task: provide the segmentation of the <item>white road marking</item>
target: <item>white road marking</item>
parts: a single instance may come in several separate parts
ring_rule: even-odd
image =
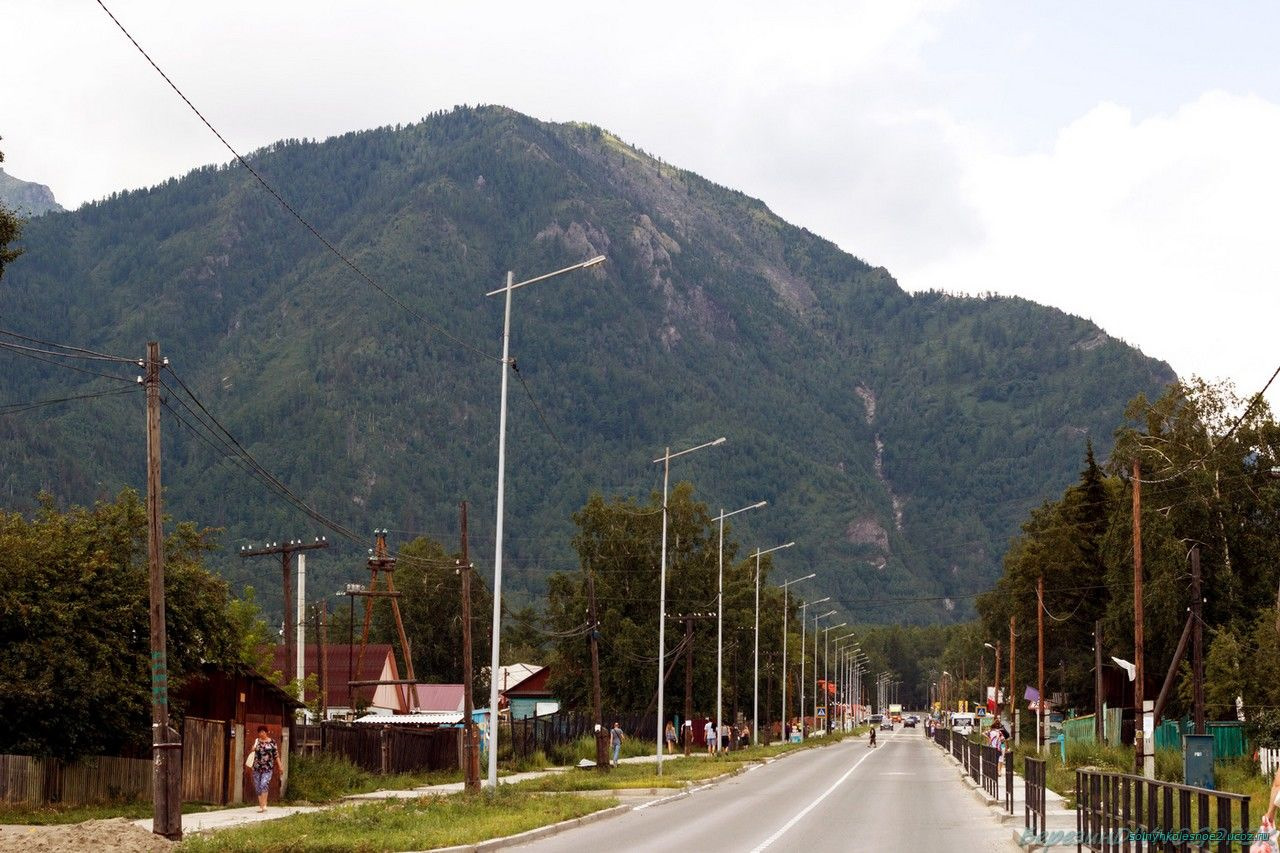
[[[860,764],[873,754],[873,750],[869,750],[848,769],[838,780],[812,802],[792,818],[776,832],[751,851],[751,853],[761,853],[801,820],[832,793],[858,768]]]

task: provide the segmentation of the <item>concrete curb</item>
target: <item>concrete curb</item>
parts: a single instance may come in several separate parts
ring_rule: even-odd
[[[528,842],[555,835],[570,829],[591,824],[632,810],[635,807],[628,805],[619,805],[576,818],[537,828],[513,835],[469,844],[444,848],[431,848],[436,853],[469,853],[482,851],[495,850]]]

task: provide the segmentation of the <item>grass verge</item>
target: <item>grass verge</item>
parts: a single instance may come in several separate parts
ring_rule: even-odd
[[[535,794],[513,791],[505,787],[494,793],[466,794],[337,806],[331,809],[190,837],[177,848],[184,853],[335,853],[425,849],[475,843],[489,839],[507,836],[599,811],[617,804],[614,799],[566,794]]]
[[[423,786],[462,781],[462,774],[458,770],[427,773],[405,773],[384,776],[367,772],[346,759],[331,755],[312,756],[296,755],[292,759],[288,803],[324,803],[333,802],[351,794],[367,793],[378,790],[404,790]]]
[[[603,774],[593,769],[577,769],[516,783],[508,787],[520,791],[591,791],[621,789],[681,788],[692,782],[713,778],[740,768],[747,762],[715,759],[711,760],[679,757],[664,761],[663,775],[657,776],[654,764],[622,764]]]

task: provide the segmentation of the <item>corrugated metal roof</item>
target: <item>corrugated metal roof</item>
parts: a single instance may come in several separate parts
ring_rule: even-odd
[[[410,724],[429,725],[451,725],[461,723],[463,719],[463,715],[459,713],[420,713],[418,714],[388,714],[384,715],[372,714],[356,719],[356,723],[388,725],[406,725]]]

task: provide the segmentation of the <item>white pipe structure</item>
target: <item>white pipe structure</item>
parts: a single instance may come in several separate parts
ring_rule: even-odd
[[[848,622],[843,622],[838,624],[825,627],[824,632],[823,706],[824,710],[824,731],[830,731],[830,701],[831,689],[829,660],[830,656],[830,641],[829,632],[834,629],[845,627]]]
[[[723,680],[723,559],[724,519],[749,510],[766,507],[768,502],[763,500],[734,511],[726,513],[722,507],[720,515],[716,517],[719,527],[717,606],[717,665],[716,688],[716,707],[715,724],[717,733],[722,732]]]
[[[509,354],[512,293],[515,289],[566,273],[595,266],[607,260],[603,254],[586,261],[540,276],[516,283],[512,272],[508,270],[505,287],[489,292],[485,296],[505,294],[501,379],[496,510],[490,681],[488,764],[488,787],[496,792],[497,784],[498,682],[501,618],[502,560],[504,514],[506,436],[508,373],[513,364]]]
[[[799,697],[799,715],[801,723],[801,735],[803,740],[805,733],[804,718],[805,696],[805,657],[807,649],[806,641],[807,623],[805,610],[808,606],[822,604],[831,600],[829,596],[812,602],[806,602],[801,605],[802,638],[801,645],[801,671],[799,679],[800,692]]]
[[[785,743],[787,732],[787,710],[786,697],[787,675],[787,624],[789,612],[788,593],[791,584],[816,577],[816,573],[811,573],[805,576],[785,581],[781,586],[784,593],[784,614],[782,624],[782,679],[781,723],[780,734]],[[802,641],[802,662],[803,660],[803,639]]]
[[[818,651],[818,636],[819,628],[818,624],[820,620],[836,614],[838,610],[832,609],[826,613],[814,616],[815,626],[814,653],[814,684],[813,707],[813,713],[815,725],[817,724],[818,680],[817,673]]]
[[[753,665],[754,677],[753,700],[753,745],[759,745],[758,695],[759,691],[759,614],[760,584],[761,576],[760,559],[763,554],[767,554],[794,546],[796,542],[793,541],[764,550],[757,548],[755,552],[755,611],[754,634],[754,660]]]
[[[850,632],[835,639],[837,658],[836,671],[837,697],[837,702],[840,712],[840,727],[843,731],[846,720],[844,710],[847,703],[848,690],[844,672],[845,666],[845,653],[848,648],[842,649],[841,644],[854,638],[854,633]]]
[[[723,444],[727,439],[723,436],[714,440],[675,453],[671,452],[670,447],[665,448],[663,456],[653,460],[654,463],[663,463],[663,489],[660,586],[659,629],[659,651],[657,667],[657,706],[656,743],[657,773],[661,776],[663,767],[664,725],[664,693],[666,577],[668,509],[669,464],[671,459],[691,453],[704,448]]]
[[[306,675],[305,668],[305,651],[306,617],[305,612],[306,594],[305,589],[306,583],[305,552],[299,551],[297,555],[297,598],[296,615],[297,619],[296,630],[296,677],[299,681],[300,699],[305,700],[305,692],[300,685],[305,682]]]

